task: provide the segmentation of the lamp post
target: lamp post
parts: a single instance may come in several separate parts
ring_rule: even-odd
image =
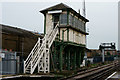
[[[104,64],[105,59],[104,61],[104,49],[102,49],[102,61]]]

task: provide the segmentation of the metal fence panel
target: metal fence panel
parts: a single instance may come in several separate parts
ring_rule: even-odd
[[[3,55],[4,54],[5,55],[0,62],[0,66],[2,67],[0,70],[1,73],[2,71],[2,75],[11,74],[16,74],[16,61],[17,63],[16,58],[16,53],[9,52],[5,51],[7,52],[2,52]],[[1,53],[0,53],[0,54],[1,54]]]

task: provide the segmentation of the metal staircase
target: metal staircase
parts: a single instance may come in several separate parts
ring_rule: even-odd
[[[50,70],[49,67],[50,67],[49,64],[49,50],[55,38],[58,33],[58,26],[59,22],[54,29],[47,34],[46,33],[43,39],[38,38],[38,40],[34,47],[30,53],[27,58],[24,62],[24,73],[28,73],[33,74],[33,73],[35,70],[38,65],[38,74],[40,72],[44,72],[44,73],[48,72],[48,74]]]

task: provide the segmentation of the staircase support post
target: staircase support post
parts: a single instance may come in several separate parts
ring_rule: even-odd
[[[24,63],[24,74],[26,70],[25,69],[25,60]]]
[[[46,50],[46,35],[45,38],[45,42],[44,45],[45,45],[44,49],[45,47],[44,51],[43,55],[44,53],[43,57],[44,55],[44,61],[43,59],[44,63],[44,73],[46,73],[46,54],[47,56],[46,52],[47,48]]]
[[[48,72],[49,74],[50,70],[50,54],[48,49],[48,53],[47,58],[48,56],[48,62],[47,60],[48,64],[47,66]]]
[[[31,63],[31,67],[30,74],[32,74],[32,61],[29,63]]]
[[[46,51],[44,54],[44,73],[46,73]],[[45,48],[45,50],[46,50],[46,49]]]
[[[40,63],[38,63],[38,74],[40,70]]]

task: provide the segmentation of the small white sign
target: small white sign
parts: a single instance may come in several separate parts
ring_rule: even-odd
[[[0,57],[3,58],[5,58],[5,54],[4,53],[0,53]]]
[[[48,14],[60,13],[62,13],[62,10],[57,10],[53,11],[48,11]]]

